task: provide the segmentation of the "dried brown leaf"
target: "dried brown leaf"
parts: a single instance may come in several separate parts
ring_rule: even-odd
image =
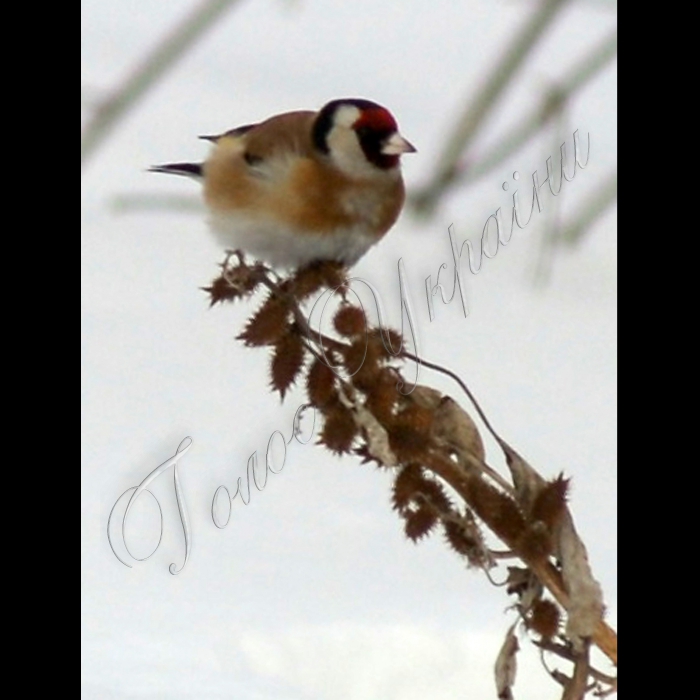
[[[476,425],[467,412],[449,396],[443,396],[435,412],[434,430],[436,439],[442,441],[451,449],[461,454],[467,453],[472,454],[480,461],[485,461],[485,452],[482,440]]]
[[[602,590],[600,585],[593,576],[585,546],[577,534],[570,514],[567,508],[558,530],[557,554],[561,564],[562,576],[570,598],[570,603],[567,607],[567,618],[566,633],[572,640],[576,648],[580,648],[584,638],[591,637],[603,618],[604,607]]]
[[[503,644],[499,652],[495,665],[495,675],[497,694],[498,700],[513,700],[512,688],[514,684],[517,670],[517,662],[516,655],[519,650],[519,645],[514,632],[515,624],[508,630]]]

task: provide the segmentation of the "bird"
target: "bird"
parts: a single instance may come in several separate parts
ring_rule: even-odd
[[[296,268],[319,261],[332,260],[351,267],[392,228],[400,213],[405,199],[405,188],[401,172],[400,157],[417,151],[399,132],[397,122],[386,108],[370,100],[359,98],[344,98],[330,101],[318,111],[299,110],[278,114],[258,123],[241,126],[217,135],[199,136],[213,144],[209,157],[201,163],[182,162],[153,166],[150,171],[191,177],[203,184],[203,196],[209,212],[208,226],[221,245],[228,249],[236,248],[276,267]]]

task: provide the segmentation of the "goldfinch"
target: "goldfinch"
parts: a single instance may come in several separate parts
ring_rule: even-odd
[[[209,225],[223,247],[239,249],[276,267],[293,268],[321,260],[335,260],[350,266],[385,235],[398,218],[405,199],[405,190],[400,168],[400,155],[417,150],[399,133],[396,121],[387,109],[369,100],[350,98],[331,101],[318,112],[297,111],[276,115],[260,123],[242,126],[216,136],[201,136],[214,144],[208,159],[201,163],[175,163],[151,167],[151,171],[190,176],[203,182],[204,198],[210,212]]]

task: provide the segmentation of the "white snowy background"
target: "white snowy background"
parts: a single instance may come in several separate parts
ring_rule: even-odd
[[[272,431],[291,432],[292,417],[305,395],[297,388],[283,404],[268,391],[266,351],[245,349],[234,340],[253,304],[210,308],[201,288],[215,276],[222,254],[208,234],[201,212],[149,210],[119,204],[145,195],[197,195],[192,181],[145,173],[150,164],[204,157],[207,145],[195,138],[292,109],[319,107],[332,98],[361,95],[387,105],[419,153],[403,158],[409,191],[427,180],[454,119],[536,4],[522,1],[248,0],[235,6],[128,115],[89,162],[82,179],[82,457],[83,699],[393,700],[495,698],[492,665],[514,613],[505,612],[509,599],[444,545],[439,534],[415,546],[404,538],[402,524],[390,508],[389,475],[349,458],[339,459],[312,445],[290,444],[285,468],[244,506],[236,498],[229,527],[218,531],[210,519],[211,496],[221,483],[232,491],[256,449],[262,460]],[[509,216],[511,196],[500,187],[517,169],[526,181],[558,148],[551,128],[474,187],[455,189],[432,219],[420,221],[407,210],[392,231],[353,271],[379,289],[392,326],[399,324],[397,261],[402,257],[422,355],[457,371],[475,392],[495,427],[544,475],[572,477],[570,506],[605,594],[610,624],[616,624],[616,208],[601,216],[578,247],[556,254],[547,285],[532,283],[553,198],[543,196],[544,209],[475,276],[465,271],[470,313],[465,319],[457,298],[428,318],[424,280],[446,262],[443,279],[449,291],[452,279],[448,227],[452,223],[458,240],[478,241],[483,223],[500,205]],[[192,8],[191,0],[83,0],[82,80],[88,120],[91,101],[122,81],[154,44]],[[613,2],[572,3],[552,25],[499,104],[478,142],[488,146],[539,102],[546,90],[617,24]],[[193,534],[192,556],[182,575],[171,576],[167,565],[183,562],[183,541],[170,472],[152,485],[164,512],[164,540],[153,558],[129,570],[115,559],[106,540],[107,517],[116,498],[171,455],[186,434],[195,441],[180,467]],[[563,187],[562,220],[606,178],[616,164],[616,74],[613,62],[568,105],[565,136],[570,148],[573,129],[592,135],[589,166]],[[540,665],[535,648],[522,638],[517,700],[546,700],[561,695]],[[419,380],[449,393],[468,408],[456,385],[423,368]],[[489,459],[500,467],[500,455],[490,444]],[[145,501],[134,523],[149,519]]]

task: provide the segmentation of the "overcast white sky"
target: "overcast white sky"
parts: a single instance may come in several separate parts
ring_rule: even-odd
[[[217,531],[208,512],[217,485],[233,489],[253,450],[263,456],[269,437],[277,428],[287,435],[303,392],[293,391],[284,405],[267,391],[266,352],[244,349],[234,339],[252,305],[209,308],[201,288],[215,275],[222,255],[198,211],[115,211],[115,198],[150,195],[197,195],[194,182],[144,173],[149,164],[202,158],[207,148],[195,138],[292,109],[313,109],[341,96],[364,96],[388,106],[419,153],[404,159],[408,190],[427,180],[453,119],[533,7],[533,2],[366,0],[245,1],[231,11],[128,116],[89,164],[82,181],[83,327],[83,418],[82,427],[83,699],[392,700],[494,698],[492,666],[511,619],[504,593],[464,566],[437,536],[416,546],[406,541],[389,501],[389,476],[351,459],[335,459],[314,445],[290,445],[285,469],[244,507],[236,500],[229,528]],[[500,187],[517,169],[526,179],[558,150],[549,130],[475,187],[455,190],[431,220],[419,221],[406,211],[392,232],[357,265],[355,272],[379,289],[392,324],[398,324],[397,261],[403,259],[422,354],[457,371],[475,392],[494,425],[542,474],[572,476],[571,507],[615,624],[617,605],[616,536],[616,208],[599,220],[579,247],[556,256],[547,286],[531,283],[553,200],[545,198],[543,211],[474,276],[467,274],[470,315],[465,319],[457,300],[428,317],[424,280],[451,259],[447,228],[452,223],[458,240],[478,240],[484,220],[500,206],[509,213],[509,195]],[[86,98],[95,98],[122,80],[153,44],[188,12],[190,0],[83,0],[82,81]],[[612,2],[576,3],[558,18],[501,102],[478,143],[483,150],[527,113],[549,87],[615,27],[617,17]],[[184,573],[174,578],[167,565],[182,562],[183,546],[170,472],[153,484],[165,519],[163,545],[150,560],[129,570],[113,558],[105,534],[113,500],[171,455],[186,434],[195,440],[180,469],[193,531],[193,552]],[[574,129],[591,136],[590,165],[564,186],[561,219],[566,219],[616,166],[616,71],[612,63],[569,105],[563,129],[569,145]],[[560,695],[523,639],[517,700],[546,700]],[[465,403],[454,386],[423,368],[419,379]],[[499,453],[490,445],[489,460],[500,467]]]

